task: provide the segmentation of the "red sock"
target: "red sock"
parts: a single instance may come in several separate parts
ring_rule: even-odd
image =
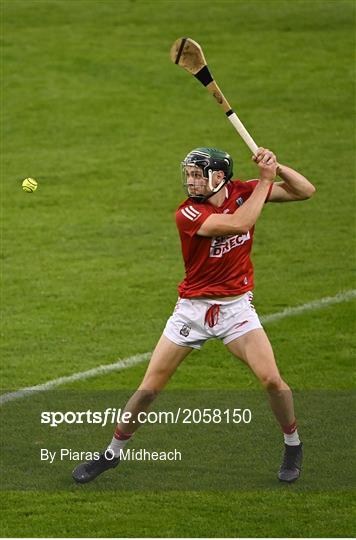
[[[121,431],[117,428],[116,427],[114,434],[114,438],[118,440],[126,440],[130,439],[133,434],[134,433],[125,433]]]
[[[134,434],[130,433],[126,433],[122,432],[117,428],[115,429],[114,435],[110,444],[108,447],[109,451],[110,450],[114,453],[115,457],[120,457],[120,453],[124,448],[129,441],[131,437]]]
[[[292,424],[288,425],[281,426],[284,434],[284,443],[290,446],[298,446],[300,443],[300,441],[298,433],[296,420],[294,420]]]

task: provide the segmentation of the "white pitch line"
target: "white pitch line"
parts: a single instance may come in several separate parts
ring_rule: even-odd
[[[0,405],[13,400],[20,399],[28,395],[36,393],[43,392],[58,386],[80,380],[91,378],[99,375],[121,370],[127,368],[129,368],[148,359],[152,353],[146,353],[135,355],[111,364],[103,365],[93,368],[89,370],[72,374],[72,375],[60,377],[39,385],[23,388],[17,391],[7,393],[0,395]]]
[[[138,354],[115,362],[111,364],[103,365],[88,370],[57,378],[42,384],[23,388],[16,391],[3,394],[0,397],[0,405],[10,401],[17,400],[29,395],[46,391],[58,386],[76,381],[92,378],[100,375],[132,367],[149,359],[152,353],[148,352],[146,353]],[[341,292],[334,296],[325,297],[299,306],[287,308],[282,311],[259,317],[262,323],[267,323],[282,319],[309,311],[323,308],[330,305],[348,301],[356,297],[356,289],[343,292]]]
[[[261,322],[265,323],[268,322],[273,322],[287,317],[297,315],[309,311],[323,308],[328,306],[334,304],[345,302],[350,300],[356,297],[356,289],[345,291],[346,292],[341,292],[334,296],[325,297],[299,306],[287,308],[279,312],[274,313],[264,316],[260,317]]]

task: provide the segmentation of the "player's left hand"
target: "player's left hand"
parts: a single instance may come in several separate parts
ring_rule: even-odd
[[[262,147],[261,147],[257,149],[257,154],[252,156],[252,160],[256,162],[258,165],[261,161],[263,164],[270,165],[277,164],[277,159],[274,153],[268,149],[266,149]]]

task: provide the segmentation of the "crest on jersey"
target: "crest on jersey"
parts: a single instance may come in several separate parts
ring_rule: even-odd
[[[240,206],[243,204],[244,200],[242,197],[238,197],[236,200],[237,205]]]
[[[191,330],[191,326],[188,324],[183,324],[183,325],[180,331],[180,334],[185,337],[188,337]]]

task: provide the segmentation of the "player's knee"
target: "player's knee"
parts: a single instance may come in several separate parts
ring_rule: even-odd
[[[148,375],[146,375],[139,389],[140,390],[147,392],[147,399],[151,398],[154,399],[159,392],[165,385],[169,378],[169,374],[162,371],[156,371]]]
[[[151,387],[142,387],[144,388],[139,388],[137,398],[138,401],[140,406],[143,407],[149,406],[154,400],[157,396],[159,392],[159,390]]]
[[[261,377],[260,381],[264,388],[268,391],[279,391],[283,389],[283,381],[279,374],[272,373],[270,374],[268,373]]]

